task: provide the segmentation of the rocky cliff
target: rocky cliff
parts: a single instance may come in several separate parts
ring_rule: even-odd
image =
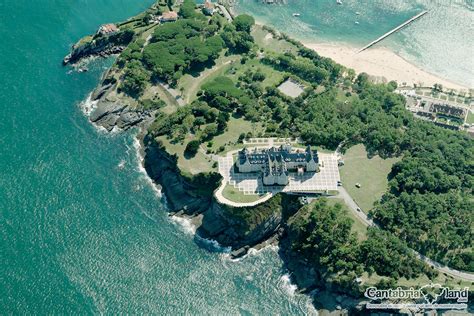
[[[144,165],[145,169],[154,182],[162,186],[162,191],[166,197],[168,209],[171,212],[183,211],[186,215],[197,215],[202,213],[213,205],[213,200],[212,196],[199,196],[195,192],[198,188],[187,181],[181,175],[176,163],[176,159],[167,153],[164,148],[148,137],[145,137],[145,154]]]
[[[298,201],[294,196],[278,195],[263,204],[252,207],[235,208],[219,204],[214,198],[212,193],[204,195],[197,192],[202,189],[195,185],[196,180],[190,180],[181,175],[176,163],[176,159],[168,154],[165,149],[147,136],[145,142],[145,168],[148,174],[154,181],[162,186],[162,191],[166,196],[169,212],[179,212],[191,216],[202,215],[202,223],[196,232],[202,237],[215,240],[223,246],[232,247],[234,256],[244,255],[248,249],[267,240],[276,234],[289,213],[295,212],[300,206]],[[216,183],[203,184],[201,180],[200,184],[217,188]]]

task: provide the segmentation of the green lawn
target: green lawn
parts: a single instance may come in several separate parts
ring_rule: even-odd
[[[403,277],[396,281],[397,286],[400,286],[408,288],[411,287],[418,288],[430,283],[439,284],[453,288],[458,288],[471,287],[472,283],[468,281],[464,281],[454,278],[450,276],[446,276],[441,272],[438,276],[431,280],[425,275],[422,275],[416,278],[412,279],[407,279]],[[375,273],[369,276],[367,272],[364,272],[361,277],[364,281],[365,284],[372,285],[376,284],[382,279],[387,279],[387,277],[380,276]]]
[[[183,99],[188,103],[189,103],[195,99],[197,93],[202,85],[215,77],[223,75],[234,64],[241,64],[236,62],[241,59],[238,55],[225,56],[223,52],[220,57],[215,60],[215,64],[212,68],[208,68],[204,70],[198,74],[186,74],[179,79],[178,85],[177,89],[184,91]]]
[[[162,100],[166,103],[166,106],[160,109],[163,113],[170,114],[176,111],[176,110],[179,106],[176,100],[166,89],[159,85],[149,85],[144,92],[142,97],[141,98],[142,100],[147,99],[152,99],[156,94]]]
[[[284,53],[288,51],[295,53],[298,51],[297,47],[291,43],[284,40],[279,40],[274,38],[272,34],[265,30],[259,25],[255,25],[251,33],[254,39],[258,46],[266,50],[279,53]]]
[[[246,203],[254,202],[262,198],[264,195],[253,194],[251,195],[246,195],[242,192],[237,189],[232,185],[227,184],[224,189],[222,193],[223,196],[228,199],[235,202]]]
[[[77,45],[80,46],[84,44],[89,43],[93,40],[93,36],[89,35],[84,37],[79,40]]]
[[[228,123],[227,130],[222,134],[214,137],[212,141],[213,145],[210,149],[216,152],[221,146],[225,146],[224,152],[243,147],[242,143],[238,143],[238,139],[241,133],[245,133],[252,132],[254,135],[259,132],[263,130],[260,123],[254,123],[247,121],[242,118],[237,119],[235,118],[231,118]]]
[[[474,124],[474,113],[470,111],[469,111],[466,121],[466,123],[470,124]]]
[[[254,72],[259,70],[265,75],[265,79],[261,83],[263,88],[271,86],[275,86],[281,82],[285,74],[282,72],[278,71],[267,65],[262,64],[259,59],[252,59],[243,64],[239,63],[235,63],[230,67],[227,68],[224,74],[232,79],[237,82],[239,77],[245,74],[246,70],[251,70]]]
[[[176,143],[178,144],[172,144],[165,136],[161,136],[156,139],[161,141],[169,154],[176,154],[178,157],[178,166],[181,171],[194,175],[203,172],[216,171],[216,169],[212,167],[213,162],[210,158],[205,155],[200,151],[192,158],[189,159],[184,157],[184,150],[187,143],[190,139],[185,140],[184,144]]]
[[[364,146],[360,144],[350,148],[343,157],[345,165],[340,168],[340,172],[342,184],[364,212],[368,212],[372,208],[375,201],[379,200],[387,188],[388,182],[387,177],[393,164],[401,159],[399,158],[382,159],[378,156],[369,159]],[[361,183],[361,188],[355,187],[356,183]]]

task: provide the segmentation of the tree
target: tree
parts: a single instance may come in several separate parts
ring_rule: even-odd
[[[200,142],[197,140],[191,140],[186,146],[184,154],[190,157],[194,157],[197,153],[200,147]]]
[[[196,4],[193,0],[184,0],[183,3],[180,8],[179,13],[180,16],[185,19],[192,18],[194,18],[196,15],[196,10],[195,12]]]
[[[121,90],[122,90],[129,95],[135,97],[140,96],[145,89],[146,85],[150,78],[148,73],[143,68],[140,62],[136,61],[133,61],[128,63],[125,71],[123,80],[121,84]]]
[[[252,79],[254,81],[262,81],[266,79],[264,78],[266,78],[264,73],[259,69],[253,74]]]
[[[255,23],[255,21],[253,17],[249,15],[245,14],[241,14],[243,15],[238,15],[232,22],[235,26],[236,30],[239,31],[250,33],[252,27]]]

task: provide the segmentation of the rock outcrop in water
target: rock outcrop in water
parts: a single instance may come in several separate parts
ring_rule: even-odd
[[[102,83],[91,95],[91,102],[96,104],[89,117],[90,121],[97,125],[102,127],[109,131],[113,130],[116,127],[122,130],[126,130],[137,125],[145,125],[151,122],[155,114],[155,110],[144,109],[133,105],[127,102],[126,99],[122,98],[116,96],[117,83],[113,83],[106,79]]]
[[[134,32],[130,30],[125,30],[123,31],[119,31],[109,35],[104,35],[98,34],[84,38],[74,45],[72,46],[71,51],[63,60],[63,65],[74,64],[82,59],[93,56],[106,57],[113,54],[118,54],[123,51],[133,38]]]

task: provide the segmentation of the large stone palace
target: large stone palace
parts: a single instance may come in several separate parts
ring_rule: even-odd
[[[289,171],[294,171],[301,175],[307,172],[319,172],[319,160],[317,151],[312,151],[309,146],[304,150],[292,150],[291,145],[286,144],[279,147],[274,147],[267,149],[249,151],[245,148],[238,152],[236,164],[238,171],[242,173],[261,172],[264,185],[287,185],[289,181]]]

